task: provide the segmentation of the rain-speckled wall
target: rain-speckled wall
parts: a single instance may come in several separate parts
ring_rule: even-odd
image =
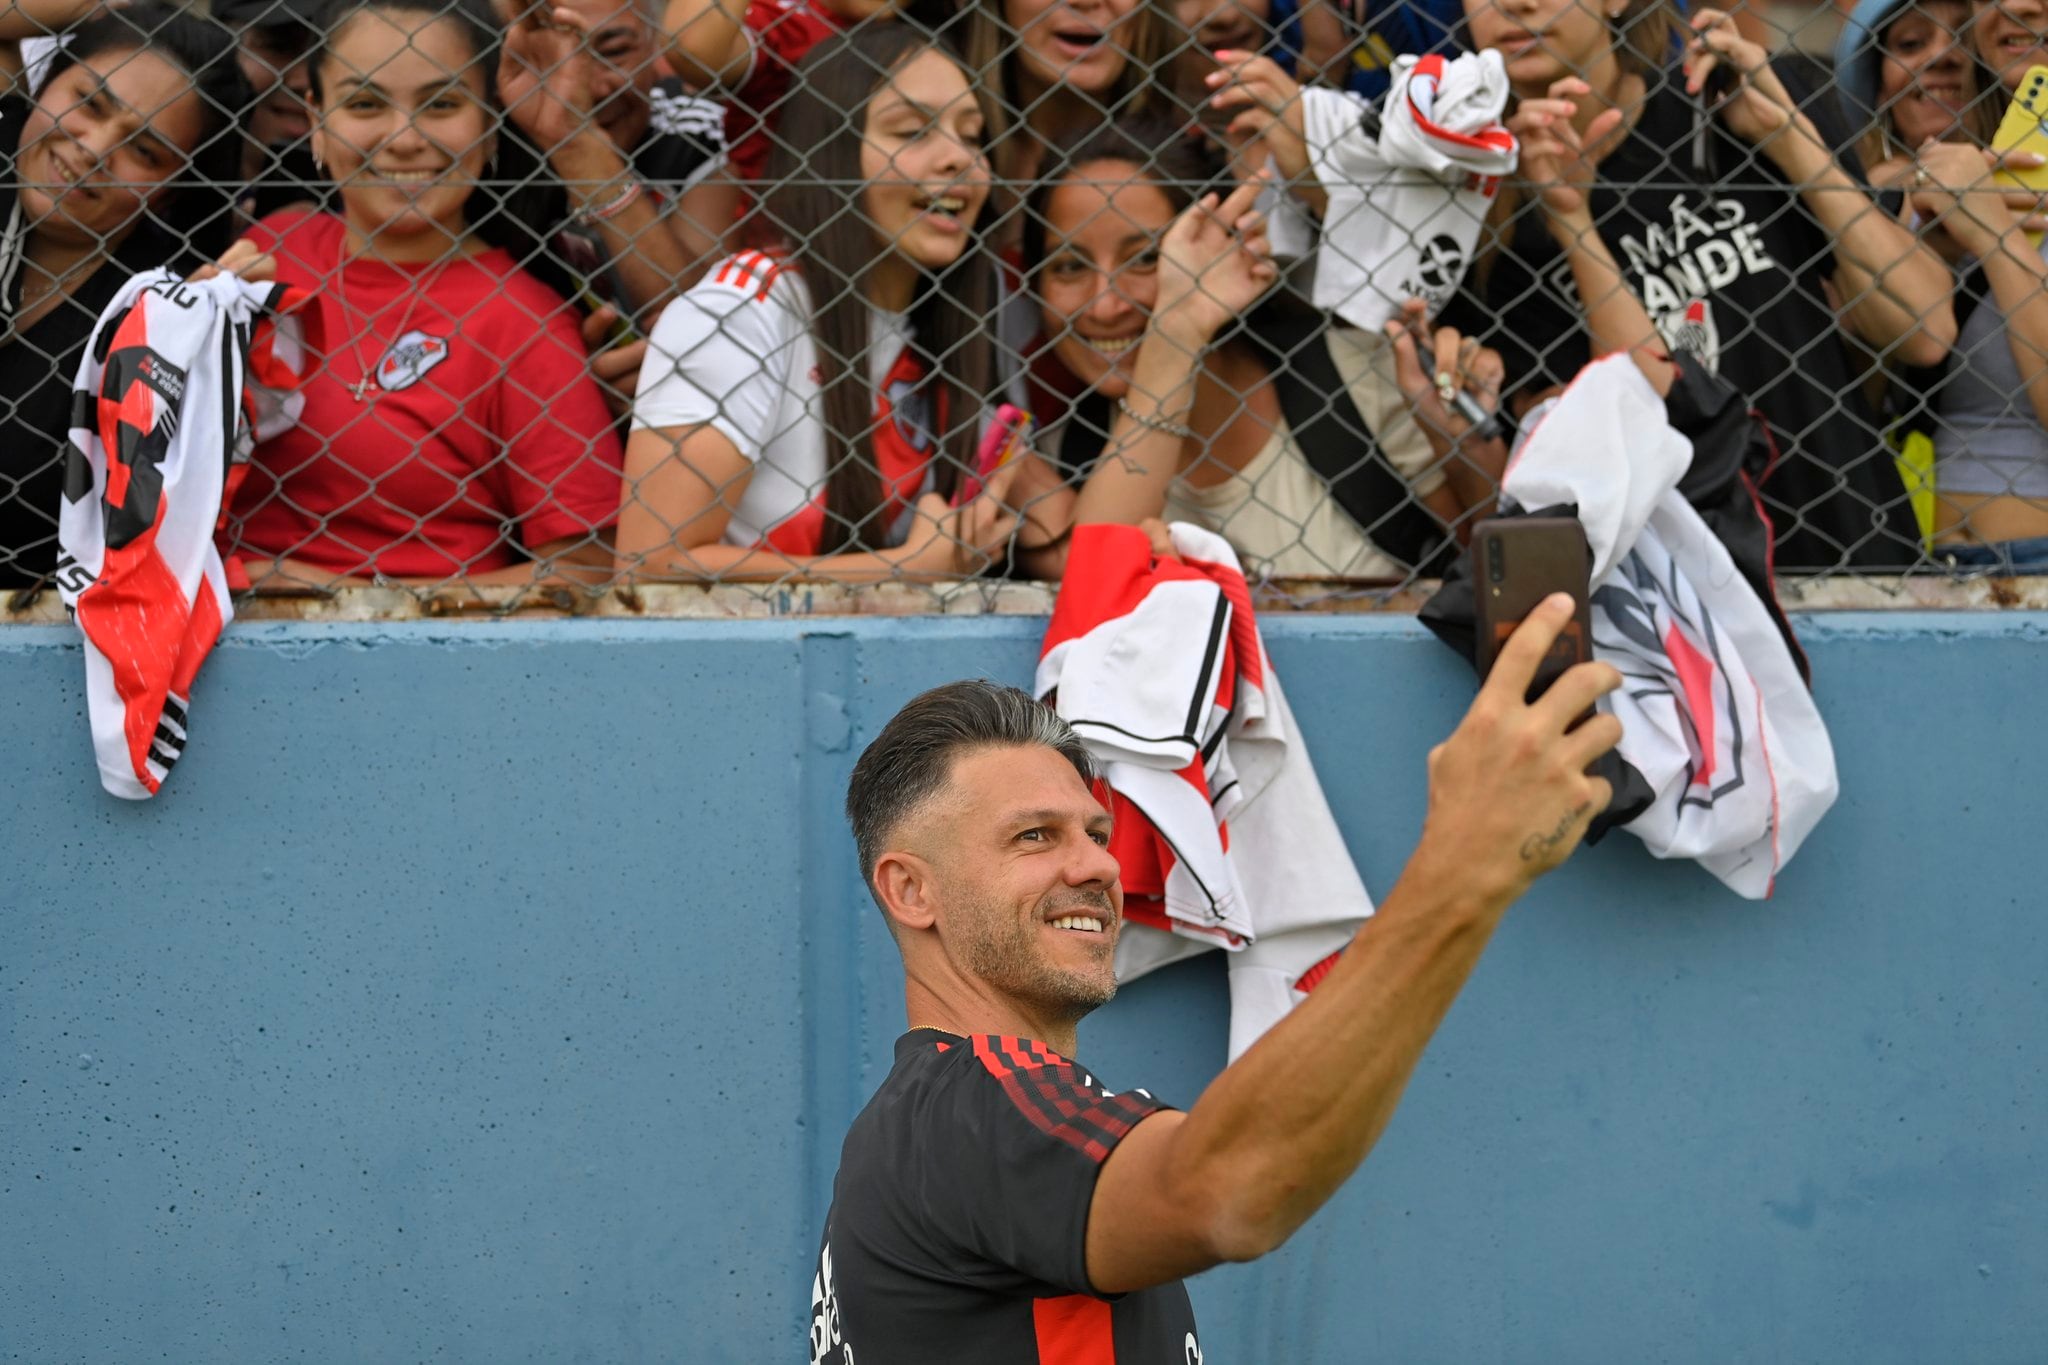
[[[1042,621],[1015,619],[236,626],[200,682],[189,754],[156,802],[129,806],[99,793],[84,732],[80,655],[59,628],[0,629],[0,734],[7,736],[0,872],[0,1359],[28,1361],[798,1361],[817,1230],[842,1128],[876,1081],[901,1018],[890,946],[856,882],[837,807],[857,749],[914,690],[962,674],[1027,679]],[[2048,884],[2042,812],[2048,625],[2039,615],[1808,618],[1805,626],[1842,761],[1846,795],[1765,906],[1734,901],[1697,867],[1655,864],[1623,836],[1584,855],[1512,914],[1366,1170],[1278,1257],[1196,1282],[1207,1362],[1673,1361],[2038,1362],[2048,1358]],[[1452,724],[1471,685],[1455,661],[1403,619],[1297,618],[1269,622],[1269,641],[1369,886],[1388,886],[1419,824],[1424,750]],[[1083,1030],[1083,1056],[1104,1078],[1191,1100],[1223,1052],[1221,972],[1201,962],[1135,986]]]

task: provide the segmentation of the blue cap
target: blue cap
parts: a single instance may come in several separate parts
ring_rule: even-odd
[[[1834,52],[1835,80],[1847,117],[1858,130],[1878,120],[1879,75],[1883,58],[1881,36],[1887,27],[1912,7],[1912,0],[1859,0],[1842,27]]]

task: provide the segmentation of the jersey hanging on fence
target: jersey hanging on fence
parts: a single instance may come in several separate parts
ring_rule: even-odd
[[[1724,399],[1741,399],[1686,359],[1669,399],[1661,399],[1628,356],[1615,354],[1589,365],[1533,426],[1502,480],[1501,514],[1577,515],[1594,555],[1591,610],[1594,656],[1620,670],[1626,684],[1599,704],[1624,722],[1615,753],[1595,767],[1614,787],[1613,804],[1596,818],[1588,840],[1614,824],[1629,830],[1657,857],[1695,859],[1739,895],[1761,900],[1838,795],[1832,742],[1801,671],[1802,659],[1783,614],[1768,597],[1767,530],[1748,530],[1708,493],[1716,471],[1695,468],[1704,461],[1727,469],[1742,455],[1690,420],[1691,437],[1676,426],[1682,408],[1702,414],[1701,394],[1719,385]],[[1468,554],[1419,615],[1424,624],[1470,657],[1474,592]]]
[[[185,748],[192,683],[232,612],[223,566],[213,539],[224,506],[263,427],[293,420],[288,393],[299,381],[307,351],[296,325],[272,325],[296,299],[285,286],[251,284],[229,274],[192,284],[161,268],[135,277],[118,293],[97,324],[77,373],[59,528],[61,550],[56,581],[85,639],[88,707],[102,784],[111,795],[141,800],[155,793]],[[273,391],[262,413],[243,394],[249,376]]]
[[[1229,951],[1229,1057],[1236,1059],[1320,982],[1374,908],[1330,810],[1261,638],[1240,561],[1224,538],[1188,523],[1170,526],[1174,556],[1157,559],[1144,530],[1119,524],[1077,527],[1033,688],[1052,703],[1101,765],[1115,819],[1110,849],[1118,861],[1126,900],[1115,960],[1119,983],[1218,946]]]

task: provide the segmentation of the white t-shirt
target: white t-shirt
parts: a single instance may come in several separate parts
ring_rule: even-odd
[[[754,466],[752,477],[732,508],[723,541],[735,545],[758,544],[774,526],[810,505],[825,487],[827,472],[821,393],[811,326],[811,298],[798,272],[762,252],[749,250],[725,259],[665,309],[650,336],[632,414],[633,430],[675,430],[707,425],[724,435]],[[929,448],[929,435],[915,427],[914,405],[884,387],[914,336],[907,316],[870,308],[869,381],[916,447]]]
[[[1265,445],[1245,466],[1217,484],[1199,488],[1178,477],[1168,490],[1165,519],[1189,521],[1226,536],[1253,576],[1403,579],[1408,570],[1374,543],[1333,496],[1282,416]],[[1339,325],[1326,328],[1321,337],[1357,409],[1389,463],[1418,499],[1429,497],[1446,482],[1443,469],[1395,380],[1391,346],[1383,334]]]

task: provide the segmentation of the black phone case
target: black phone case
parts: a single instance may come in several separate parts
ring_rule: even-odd
[[[1505,641],[1537,605],[1554,593],[1564,592],[1574,597],[1575,613],[1540,664],[1527,695],[1532,702],[1569,668],[1591,659],[1590,587],[1591,553],[1581,524],[1574,518],[1557,517],[1490,518],[1476,525],[1473,538],[1476,611],[1476,658],[1482,677],[1489,674]]]

